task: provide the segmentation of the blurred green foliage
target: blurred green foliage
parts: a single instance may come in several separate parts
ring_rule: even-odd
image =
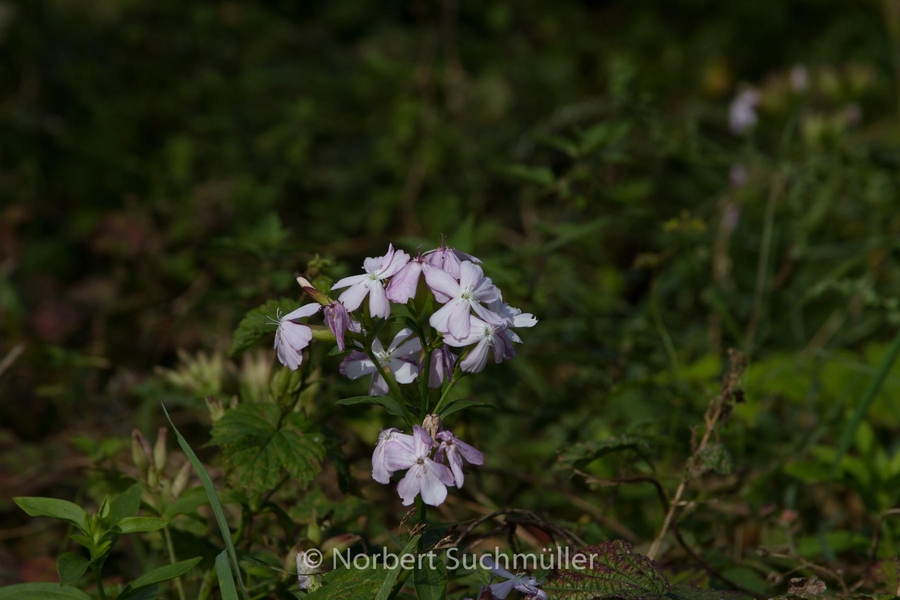
[[[674,493],[709,398],[716,395],[730,346],[745,353],[744,394],[708,457],[713,470],[696,481],[679,526],[688,543],[721,573],[761,594],[785,591],[766,575],[798,566],[797,560],[756,556],[756,546],[789,546],[793,554],[862,579],[870,575],[869,545],[881,531],[873,559],[897,553],[898,525],[880,515],[900,502],[900,367],[891,369],[844,453],[838,444],[900,325],[900,213],[898,209],[900,14],[896,1],[567,0],[254,2],[147,0],[1,0],[0,21],[0,355],[16,358],[0,369],[1,524],[29,533],[0,538],[0,555],[16,557],[0,574],[3,584],[30,577],[59,537],[28,527],[10,497],[44,495],[95,500],[126,489],[124,440],[134,425],[147,432],[160,424],[159,401],[165,398],[179,426],[200,447],[210,441],[205,397],[259,401],[280,394],[268,348],[228,359],[233,331],[247,311],[279,297],[300,298],[294,276],[301,272],[323,288],[393,241],[409,249],[436,247],[443,232],[454,246],[479,256],[509,302],[539,316],[540,324],[525,333],[519,359],[462,382],[457,397],[493,403],[496,408],[467,412],[458,426],[489,458],[446,521],[472,508],[526,507],[567,525],[594,543],[621,537],[638,544],[652,541],[665,515],[652,484],[598,484],[599,480],[651,475]],[[396,526],[398,503],[392,492],[368,480],[370,451],[386,416],[375,406],[334,404],[365,389],[337,376],[337,361],[314,348],[299,390],[312,428],[333,430],[324,471],[308,490],[281,488],[289,518],[306,526],[328,512],[332,530],[373,538]],[[760,90],[757,125],[739,134],[728,129],[729,103],[748,85]],[[691,557],[667,545],[663,565],[691,583],[707,576]],[[196,523],[174,532],[186,556],[211,555]],[[124,555],[117,558],[127,577],[141,573]],[[297,540],[281,539],[266,548],[286,552]],[[350,470],[350,490],[335,484]],[[140,544],[121,552],[145,556]]]

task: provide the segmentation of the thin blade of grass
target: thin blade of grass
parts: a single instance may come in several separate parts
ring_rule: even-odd
[[[216,558],[215,565],[219,583],[220,593],[223,600],[238,600],[238,595],[234,581],[234,575],[232,571],[226,551],[222,551]]]
[[[206,492],[226,546],[227,555],[237,574],[237,581],[240,592],[240,599],[248,600],[248,596],[240,575],[240,570],[236,552],[222,505],[219,499],[213,483],[208,473],[198,458],[172,421],[164,405],[160,403],[167,419],[176,435],[179,445],[185,453],[199,477]],[[224,585],[221,576],[221,571],[218,571],[218,559],[217,562],[217,570],[220,574],[220,586]]]
[[[832,480],[836,476],[840,463],[854,441],[857,429],[865,417],[870,406],[874,400],[900,354],[900,333],[897,334],[874,377],[871,381],[855,411],[843,430],[835,459],[831,471]]]

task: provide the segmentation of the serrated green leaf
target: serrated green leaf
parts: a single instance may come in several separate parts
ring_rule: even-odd
[[[325,452],[324,437],[301,413],[290,413],[283,416],[278,406],[272,404],[244,403],[229,411],[214,425],[211,442],[223,448],[223,462],[232,481],[253,493],[260,493],[273,488],[280,482],[283,471],[304,487],[310,484],[320,471]]]
[[[181,576],[187,573],[197,564],[202,560],[202,557],[195,558],[181,561],[154,569],[142,575],[126,586],[118,600],[125,600],[134,596],[144,588],[164,582]]]
[[[447,591],[448,576],[446,568],[443,562],[440,558],[435,557],[433,561],[422,561],[421,568],[417,561],[416,567],[413,572],[413,581],[417,600],[445,600]]]
[[[110,522],[115,524],[120,520],[127,517],[133,517],[138,514],[142,492],[142,487],[140,483],[135,483],[110,501]]]
[[[372,600],[384,581],[386,571],[381,567],[365,569],[359,569],[342,567],[323,576],[323,587],[309,594],[295,594],[299,597],[310,600]]]
[[[69,586],[61,586],[56,583],[27,583],[0,588],[0,600],[93,600],[89,595],[76,588]]]
[[[668,592],[668,583],[654,560],[634,552],[631,545],[621,540],[587,547],[572,554],[569,564],[574,568],[552,571],[542,588],[557,600],[600,600],[616,598],[622,600],[649,600],[663,597]]]
[[[617,436],[611,437],[601,441],[578,442],[567,447],[560,455],[558,461],[558,467],[570,469],[585,465],[606,455],[627,450],[634,450],[643,456],[642,452],[650,446],[644,438],[631,435],[624,434]]]
[[[71,502],[63,500],[51,498],[33,497],[18,497],[13,499],[16,504],[30,516],[47,516],[66,521],[73,524],[82,531],[85,531],[87,513],[80,507]]]
[[[232,344],[229,353],[231,357],[237,356],[260,341],[264,337],[273,336],[277,326],[272,320],[277,318],[278,314],[288,314],[301,306],[301,301],[287,298],[281,298],[277,300],[271,300],[247,313],[239,324],[235,332]]]
[[[87,570],[90,564],[90,560],[86,557],[78,553],[72,552],[68,552],[61,555],[57,561],[57,568],[60,580],[60,585],[64,586],[74,582],[81,578]]]
[[[132,533],[157,531],[165,527],[168,523],[167,519],[152,517],[127,517],[120,520],[117,525],[121,532],[125,534]]]

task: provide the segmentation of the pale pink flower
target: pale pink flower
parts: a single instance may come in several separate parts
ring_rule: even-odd
[[[460,368],[466,372],[479,372],[483,370],[486,364],[489,353],[492,349],[495,363],[499,363],[504,359],[511,359],[515,357],[515,352],[512,343],[522,341],[514,332],[510,331],[506,322],[494,315],[491,323],[470,314],[470,334],[462,339],[457,339],[449,335],[444,335],[444,343],[449,346],[458,347],[475,346],[460,360]]]
[[[418,337],[409,329],[403,329],[396,335],[386,350],[379,339],[375,339],[372,344],[372,350],[380,366],[386,371],[392,372],[397,382],[403,384],[408,384],[415,380],[418,374],[418,355],[421,349],[421,343]],[[356,379],[371,374],[370,395],[376,396],[388,394],[389,389],[385,380],[378,372],[375,363],[369,356],[360,351],[354,350],[345,359],[340,366],[340,373],[351,379]]]
[[[463,463],[463,459],[470,464],[477,465],[484,465],[484,454],[472,446],[456,438],[451,432],[445,430],[438,433],[436,437],[439,442],[439,446],[435,454],[435,461],[442,462],[445,457],[454,476],[456,487],[462,488],[464,481],[464,474],[462,469]]]
[[[414,443],[411,449],[401,444],[391,445],[385,450],[385,467],[392,471],[409,469],[398,485],[397,490],[404,506],[412,504],[419,493],[425,503],[432,506],[437,506],[443,503],[447,495],[446,487],[454,485],[454,477],[449,468],[432,460],[429,456],[434,445],[433,439],[419,426],[415,424],[413,433]]]
[[[548,594],[539,588],[539,584],[536,578],[519,575],[514,575],[505,569],[495,564],[490,557],[485,557],[484,562],[487,567],[491,570],[492,575],[501,577],[507,579],[507,581],[490,585],[491,591],[496,598],[503,600],[509,595],[512,590],[516,590],[522,592],[530,600],[548,600]]]
[[[395,471],[388,468],[385,461],[385,456],[387,449],[394,445],[400,445],[412,452],[414,447],[413,436],[406,434],[395,428],[390,428],[381,431],[377,445],[372,458],[373,467],[372,474],[373,479],[382,484],[388,484],[390,481],[390,476]]]
[[[308,317],[316,313],[321,309],[321,305],[317,303],[312,303],[303,306],[283,316],[277,314],[277,326],[274,346],[278,360],[292,370],[296,370],[302,362],[302,352],[312,339],[312,331],[310,327],[299,322],[301,318]]]
[[[445,271],[458,280],[460,277],[460,270],[461,262],[467,260],[477,264],[481,264],[481,260],[471,255],[451,247],[447,247],[444,239],[442,236],[442,242],[439,248],[426,252],[424,256],[427,262]]]
[[[340,280],[332,286],[332,290],[343,288],[347,288],[338,298],[345,306],[351,312],[359,308],[366,296],[369,295],[369,304],[370,314],[374,317],[388,318],[391,313],[390,303],[386,295],[384,282],[398,272],[409,261],[409,256],[401,250],[396,252],[391,244],[386,255],[379,257],[365,259],[364,266],[365,274],[346,277]]]
[[[433,292],[440,293],[450,299],[430,317],[429,323],[438,331],[458,339],[466,338],[469,334],[470,324],[469,318],[472,309],[484,318],[490,318],[488,309],[483,306],[481,302],[492,302],[501,298],[500,293],[489,277],[485,277],[482,268],[470,261],[462,261],[460,268],[460,277],[458,281],[445,271],[438,269],[429,269],[425,271],[426,282]]]
[[[448,348],[442,347],[436,349],[432,352],[430,365],[428,386],[431,388],[437,388],[441,387],[444,381],[450,379],[452,375],[457,356]]]

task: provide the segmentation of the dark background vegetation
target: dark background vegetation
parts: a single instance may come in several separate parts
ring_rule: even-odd
[[[895,0],[465,1],[234,2],[157,0],[3,0],[0,4],[0,356],[15,357],[0,376],[0,583],[50,578],[63,533],[45,520],[26,519],[10,498],[41,494],[89,502],[104,490],[104,473],[129,470],[128,436],[135,426],[149,434],[162,424],[159,402],[164,399],[198,448],[209,441],[205,395],[228,398],[270,366],[271,354],[227,359],[231,333],[246,311],[278,296],[299,298],[296,273],[342,277],[392,242],[408,249],[435,247],[444,233],[453,245],[479,256],[509,302],[539,316],[539,326],[524,332],[520,358],[468,381],[464,392],[499,408],[467,414],[459,425],[488,458],[445,515],[465,518],[474,507],[529,507],[597,542],[625,536],[640,546],[652,540],[664,516],[652,485],[599,486],[556,465],[558,452],[576,441],[599,441],[625,433],[644,436],[646,461],[626,451],[581,466],[596,478],[652,473],[672,494],[689,452],[691,433],[718,384],[730,346],[746,354],[745,399],[719,433],[735,467],[695,482],[680,526],[690,544],[719,570],[761,594],[775,594],[785,585],[766,576],[801,565],[799,560],[768,563],[755,548],[788,545],[795,554],[873,587],[871,538],[882,527],[876,559],[894,553],[898,523],[878,520],[900,495],[900,375],[894,370],[865,413],[860,406],[898,324],[898,66],[900,11]],[[324,384],[310,406],[316,419],[339,431],[359,489],[345,498],[325,474],[290,514],[301,523],[318,497],[345,508],[346,530],[379,536],[403,514],[392,491],[368,480],[369,455],[383,412],[333,403],[364,388],[337,378],[337,362],[322,357]],[[762,90],[758,127],[739,136],[728,129],[728,103],[748,84]],[[700,579],[706,573],[676,546],[665,546],[661,562],[678,577]],[[810,75],[806,89],[791,88],[790,71],[800,64]],[[839,441],[854,413],[864,417],[842,450]],[[739,163],[747,180],[736,187],[728,176]]]

